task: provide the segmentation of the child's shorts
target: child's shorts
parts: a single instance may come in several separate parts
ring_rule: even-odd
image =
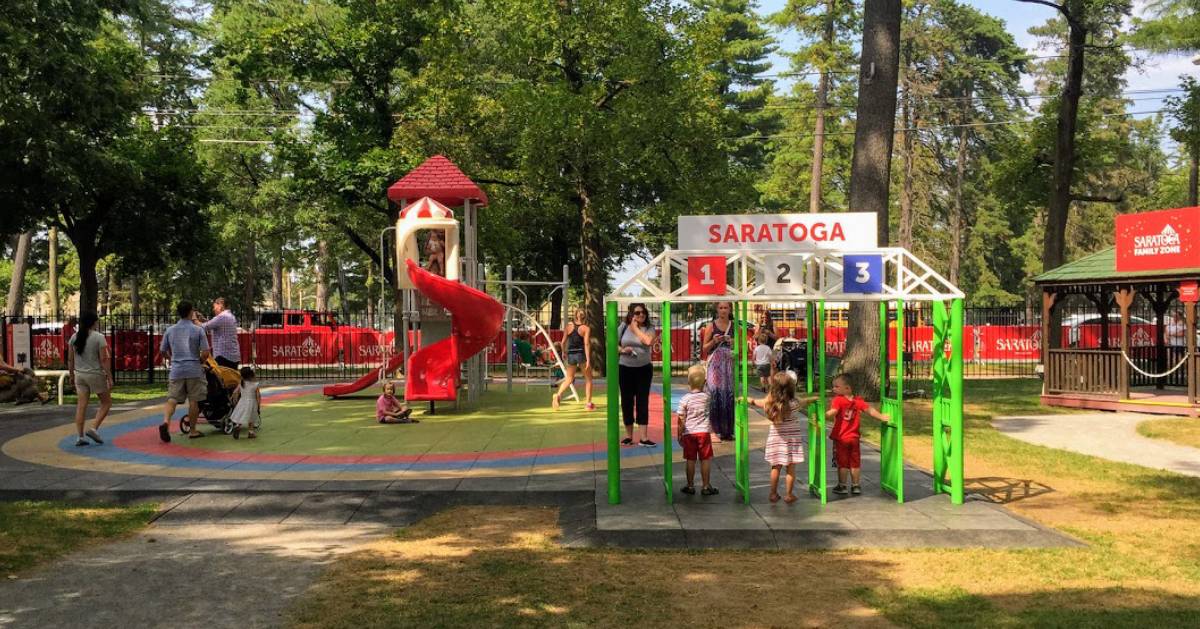
[[[771,374],[771,368],[770,364],[766,364],[762,365],[756,365],[757,372],[760,378],[769,378]]]
[[[842,469],[849,468],[861,468],[861,462],[860,443],[857,439],[852,441],[834,441],[834,453],[837,467]]]
[[[682,442],[684,453],[684,459],[689,461],[700,460],[708,460],[713,458],[713,451],[710,433],[703,433],[701,434],[686,434],[682,436]]]

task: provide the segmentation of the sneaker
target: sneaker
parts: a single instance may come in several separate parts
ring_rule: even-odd
[[[102,445],[104,442],[100,437],[98,433],[95,429],[88,429],[85,434],[89,438],[93,441],[98,445]]]
[[[630,438],[625,438],[621,440],[621,445],[627,445],[625,446],[633,445],[634,441]]]
[[[639,440],[639,444],[643,446],[649,447],[653,447],[657,444],[656,443],[652,441],[647,439]]]
[[[858,485],[853,485],[850,489],[850,493],[853,495],[860,495],[862,492],[861,487]]]
[[[717,495],[719,492],[715,487],[709,486],[702,489],[702,495],[706,496]]]
[[[79,447],[80,446],[87,446],[90,444],[89,443],[86,439],[82,438],[78,438],[75,444],[75,446]]]
[[[161,441],[168,444],[171,440],[169,429],[169,425],[164,423],[159,425],[159,436]]]
[[[849,493],[847,487],[841,484],[837,484],[832,490],[835,494],[842,495],[846,495]]]

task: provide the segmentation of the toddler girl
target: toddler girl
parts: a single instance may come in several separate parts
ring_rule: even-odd
[[[771,481],[770,500],[773,504],[781,499],[777,489],[781,468],[786,467],[786,503],[794,503],[797,499],[793,492],[795,480],[794,465],[804,461],[804,447],[802,441],[802,422],[797,420],[797,410],[811,401],[796,398],[795,383],[786,372],[779,372],[770,378],[766,398],[749,400],[749,404],[764,409],[770,422],[765,450],[766,461],[771,465]]]
[[[239,391],[239,398],[230,419],[234,422],[233,437],[239,440],[242,429],[248,428],[248,439],[255,439],[257,430],[261,425],[261,395],[254,370],[249,367],[241,367],[240,372],[242,381]]]

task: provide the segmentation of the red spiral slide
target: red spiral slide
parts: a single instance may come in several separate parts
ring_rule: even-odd
[[[483,292],[424,270],[410,259],[407,263],[407,271],[410,279],[419,291],[451,313],[451,332],[448,338],[423,347],[411,355],[408,364],[405,391],[405,401],[451,401],[456,399],[460,377],[460,364],[488,346],[500,331],[505,310],[503,304]]]

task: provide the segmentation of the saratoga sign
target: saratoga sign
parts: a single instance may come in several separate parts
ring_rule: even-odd
[[[816,214],[759,214],[684,216],[678,217],[678,247],[682,250],[729,250],[748,249],[758,251],[862,251],[875,249],[877,245],[877,218],[875,213],[820,213]]]
[[[1116,271],[1121,272],[1152,271],[1200,267],[1200,207],[1192,207],[1116,216]]]

